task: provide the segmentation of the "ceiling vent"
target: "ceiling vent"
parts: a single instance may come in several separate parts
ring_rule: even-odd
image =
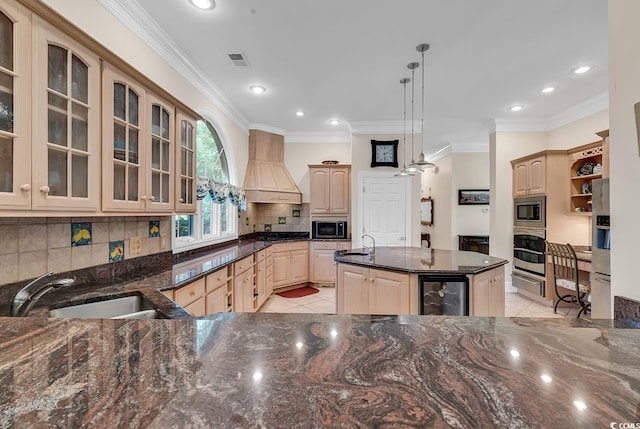
[[[242,67],[250,66],[246,58],[243,53],[228,53],[229,58],[230,58],[234,65]]]

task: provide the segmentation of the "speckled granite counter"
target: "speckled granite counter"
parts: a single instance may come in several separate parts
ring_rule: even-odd
[[[251,427],[287,428],[344,427],[571,428],[606,428],[612,422],[640,422],[640,330],[614,328],[612,321],[405,316],[389,317],[292,314],[227,314],[204,319],[138,321],[25,318],[15,319],[0,318],[0,427],[168,428]]]
[[[217,250],[193,257],[183,262],[158,266],[154,274],[139,276],[135,274],[103,283],[86,285],[80,284],[51,292],[43,296],[31,310],[30,315],[34,317],[48,315],[49,309],[55,308],[71,304],[77,304],[89,302],[106,297],[117,297],[140,293],[147,297],[155,307],[163,316],[174,319],[187,318],[192,317],[180,307],[160,292],[164,290],[176,288],[198,279],[209,273],[252,254],[273,244],[280,241],[294,241],[295,239],[284,240],[280,238],[272,241],[255,241],[237,242],[224,246]],[[11,298],[16,291],[2,291],[0,298],[0,316],[9,316]]]
[[[506,260],[474,252],[451,250],[444,250],[414,247],[377,247],[374,256],[352,254],[348,253],[366,253],[367,249],[354,249],[343,252],[335,252],[335,261],[354,265],[420,274],[475,274],[507,264]]]

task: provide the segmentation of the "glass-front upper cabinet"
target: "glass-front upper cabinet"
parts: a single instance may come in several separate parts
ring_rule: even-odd
[[[20,6],[10,1],[0,3],[0,209],[29,209],[31,205],[31,96],[30,88],[31,76],[30,62],[31,32],[30,15]]]
[[[100,166],[99,162],[100,140],[100,85],[100,62],[96,55],[75,42],[39,18],[34,17],[35,38],[33,101],[33,196],[32,209],[78,210],[97,211],[99,203]]]
[[[194,213],[196,210],[195,185],[195,167],[196,121],[192,118],[179,111],[176,113],[177,119],[176,131],[178,134],[176,148],[176,179],[175,183],[176,189],[176,198],[175,211],[182,213]]]
[[[174,205],[174,178],[175,134],[174,130],[175,124],[174,107],[149,92],[147,96],[149,109],[147,113],[149,118],[149,125],[147,135],[147,154],[149,154],[150,163],[147,167],[146,206],[147,211],[157,211],[172,212]]]
[[[109,64],[103,62],[103,149],[102,153],[103,165],[102,205],[104,211],[126,211],[137,212],[145,210],[145,172],[144,167],[146,154],[144,148],[145,91],[141,86]]]

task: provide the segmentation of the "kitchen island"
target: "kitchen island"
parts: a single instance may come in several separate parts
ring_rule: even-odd
[[[508,428],[557,427],[609,427],[610,422],[637,422],[640,399],[640,330],[616,328],[613,321],[452,317],[226,313],[195,320],[91,320],[31,318],[0,318],[0,381],[0,427],[88,427],[97,428],[236,427],[303,428],[322,427],[479,427]]]
[[[427,306],[437,305],[444,306],[449,305],[448,299],[458,305],[464,305],[467,310],[459,314],[481,316],[504,316],[504,266],[509,261],[487,255],[473,252],[412,247],[377,247],[373,255],[369,255],[368,248],[334,253],[337,264],[337,311],[341,314],[396,314],[413,315],[424,314],[424,299],[428,300]],[[435,295],[424,298],[428,293],[420,285],[432,279],[443,286],[439,291],[441,299]],[[446,289],[447,280],[465,283],[454,294],[452,288]]]

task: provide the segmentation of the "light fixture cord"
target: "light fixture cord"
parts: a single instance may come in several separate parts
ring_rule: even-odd
[[[415,68],[411,68],[412,73],[412,77],[411,81],[412,85],[412,97],[411,101],[412,105],[411,110],[411,145],[412,159],[413,161],[413,156],[414,142],[413,144],[414,136],[414,85],[415,77],[414,79],[415,72]]]
[[[424,149],[424,92],[424,82],[425,78],[424,63],[424,51],[421,52],[422,60],[422,78],[421,82],[422,88],[422,103],[421,110],[422,114],[421,123],[421,154]]]
[[[403,149],[407,148],[406,147],[406,81],[403,81],[404,92],[403,107]],[[406,153],[404,158],[406,162]]]

